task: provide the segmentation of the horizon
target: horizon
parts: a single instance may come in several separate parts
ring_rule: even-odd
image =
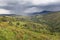
[[[31,14],[29,13],[41,12],[45,10],[48,11],[60,11],[60,0],[0,0],[0,14],[11,14],[24,15]],[[36,4],[36,2],[37,2],[37,3]]]

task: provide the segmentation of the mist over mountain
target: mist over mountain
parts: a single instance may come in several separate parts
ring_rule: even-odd
[[[44,11],[40,12],[36,12],[27,14],[31,16],[32,15],[40,15],[47,14],[55,11]]]
[[[25,15],[15,14],[7,14],[9,13],[4,14],[0,14],[0,16],[29,16],[38,15],[42,15],[51,13],[56,12],[60,12],[58,11],[43,11],[41,12],[37,12],[29,13]]]

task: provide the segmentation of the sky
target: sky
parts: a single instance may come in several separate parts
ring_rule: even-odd
[[[22,15],[26,15],[30,13],[38,12],[47,11],[60,11],[60,0],[0,0],[0,14],[13,14]]]

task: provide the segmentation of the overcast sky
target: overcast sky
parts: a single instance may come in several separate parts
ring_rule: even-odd
[[[60,11],[60,0],[0,0],[0,14],[16,14],[25,15],[31,13],[45,11],[43,10],[50,11]]]

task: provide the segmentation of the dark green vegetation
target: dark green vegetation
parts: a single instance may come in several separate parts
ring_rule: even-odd
[[[42,15],[28,16],[30,17],[24,16],[0,16],[0,40],[60,40],[60,12],[54,12],[56,13],[51,13]]]

